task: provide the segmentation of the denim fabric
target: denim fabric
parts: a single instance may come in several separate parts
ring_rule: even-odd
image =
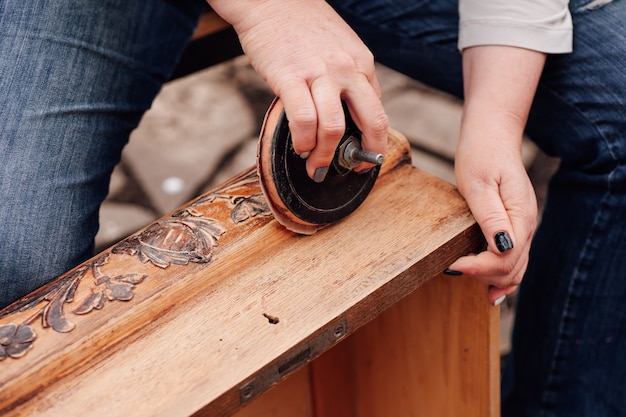
[[[94,237],[98,227],[98,209],[108,190],[109,177],[131,132],[172,70],[196,23],[203,4],[202,0],[172,1],[83,0],[79,1],[45,0],[3,0],[0,4],[0,198],[0,307],[34,289],[92,255]]]
[[[529,119],[527,133],[545,152],[563,158],[560,168],[551,181],[545,213],[533,243],[529,268],[521,287],[510,360],[505,364],[502,396],[503,416],[566,417],[587,416],[626,416],[626,1],[574,0],[570,4],[574,25],[574,50],[573,54],[549,56]],[[457,1],[371,0],[334,0],[333,4],[373,50],[377,60],[430,85],[462,97],[461,58],[457,49]]]
[[[70,2],[37,0],[22,2],[7,0],[0,2],[0,264],[0,306],[33,289],[91,255],[99,205],[106,194],[109,176],[130,133],[174,66],[203,2],[151,0],[140,2],[120,0]],[[626,1],[605,2],[576,0],[571,2],[575,30],[573,54],[549,56],[528,124],[528,133],[546,152],[562,157],[562,164],[552,180],[543,219],[534,240],[528,272],[521,287],[511,357],[505,368],[503,387],[503,416],[619,416],[626,410],[626,56]],[[364,39],[380,62],[435,87],[462,97],[461,57],[457,49],[457,1],[446,0],[332,0],[334,6]]]

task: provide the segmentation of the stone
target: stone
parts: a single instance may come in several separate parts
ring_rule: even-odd
[[[144,116],[139,126],[131,135],[130,142],[123,153],[123,162],[129,166],[159,214],[165,214],[194,197],[198,189],[220,164],[223,159],[259,129],[244,97],[228,78],[228,62],[166,84],[155,100],[152,107]],[[172,178],[176,178],[178,188],[174,190],[170,187]]]

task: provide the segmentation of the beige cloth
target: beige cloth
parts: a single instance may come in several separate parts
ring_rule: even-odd
[[[567,53],[572,51],[573,30],[571,17],[568,7],[568,0],[459,0],[460,21],[459,26],[459,40],[458,44],[460,51],[468,47],[482,45],[504,45],[521,47],[547,53]]]

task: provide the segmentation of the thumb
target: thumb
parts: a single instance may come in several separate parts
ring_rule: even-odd
[[[495,253],[503,253],[514,248],[514,239],[513,228],[506,209],[501,199],[498,187],[485,186],[483,190],[476,190],[463,196],[476,220],[480,226],[488,245],[489,250]]]

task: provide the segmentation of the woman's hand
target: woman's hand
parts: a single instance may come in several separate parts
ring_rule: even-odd
[[[537,205],[534,191],[521,160],[521,142],[529,110],[545,60],[545,54],[520,48],[501,46],[478,46],[463,51],[465,91],[465,105],[460,138],[455,160],[455,170],[458,187],[480,226],[488,244],[487,251],[462,257],[450,265],[449,269],[478,279],[490,285],[489,301],[493,304],[498,304],[519,285],[527,266],[531,240],[536,227],[537,215]]]
[[[285,108],[296,152],[303,156],[308,156],[307,169],[309,176],[317,181],[323,180],[334,155],[335,150],[345,130],[345,121],[341,101],[345,100],[351,115],[363,134],[363,149],[384,154],[386,150],[388,120],[381,103],[381,96],[372,54],[352,30],[324,0],[208,0],[215,11],[232,24],[239,36],[243,48],[257,72],[264,78],[270,87],[281,99]],[[367,168],[367,164],[362,164],[359,169]]]
[[[486,135],[480,137],[466,138],[457,150],[455,166],[458,187],[479,224],[488,243],[487,251],[457,259],[449,268],[477,278],[491,285],[489,299],[492,304],[499,304],[505,296],[511,294],[521,281],[527,266],[531,240],[536,227],[537,209],[535,193],[521,160],[519,148],[506,142],[500,135]]]

